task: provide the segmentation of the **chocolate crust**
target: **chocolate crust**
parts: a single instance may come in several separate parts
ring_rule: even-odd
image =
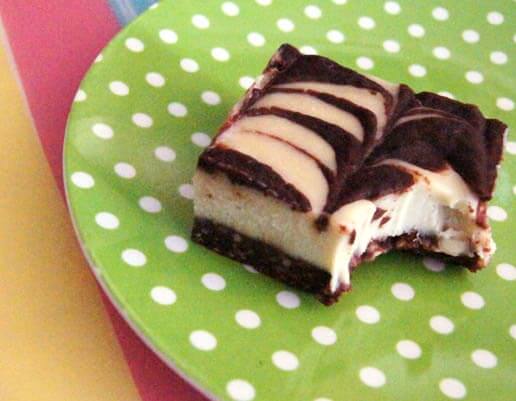
[[[306,261],[292,257],[275,247],[242,234],[231,228],[204,218],[195,217],[192,231],[192,240],[220,254],[242,263],[251,265],[259,272],[300,290],[313,294],[322,303],[327,306],[331,305],[338,301],[342,293],[350,291],[352,287],[341,284],[335,292],[331,292],[330,285],[331,275],[326,271]],[[456,257],[434,252],[437,245],[435,237],[422,236],[414,232],[378,241],[374,241],[370,243],[365,253],[359,257],[355,256],[350,267],[352,271],[363,262],[373,260],[378,256],[392,250],[408,251],[419,254],[430,255],[448,262],[468,267],[472,271],[476,271],[485,266],[478,256],[470,257],[464,256]]]
[[[303,291],[314,294],[320,302],[326,305],[331,305],[337,301],[341,293],[350,289],[350,287],[340,286],[336,292],[331,292],[330,287],[331,274],[305,261],[291,257],[275,247],[244,235],[228,227],[203,218],[195,217],[192,232],[192,240],[218,253],[240,262],[253,266],[257,271]]]

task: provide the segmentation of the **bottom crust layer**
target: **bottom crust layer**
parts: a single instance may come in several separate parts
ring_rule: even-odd
[[[192,232],[192,240],[220,254],[240,262],[251,265],[258,271],[298,289],[314,294],[320,302],[326,305],[331,305],[337,301],[342,293],[351,290],[351,286],[342,284],[335,292],[331,292],[330,285],[331,275],[326,271],[314,265],[303,260],[294,258],[273,246],[244,235],[224,225],[212,221],[208,219],[195,217]],[[351,265],[352,270],[362,262],[374,260],[378,256],[392,249],[409,251],[421,254],[429,254],[443,260],[468,267],[471,271],[475,271],[482,267],[479,258],[466,256],[454,257],[433,251],[436,247],[436,240],[430,237],[422,237],[413,232],[401,236],[372,242],[362,256],[353,258]]]

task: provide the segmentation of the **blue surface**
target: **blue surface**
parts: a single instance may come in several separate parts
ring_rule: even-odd
[[[109,0],[109,3],[115,14],[119,23],[123,26],[127,24],[153,4],[156,3],[156,0]]]

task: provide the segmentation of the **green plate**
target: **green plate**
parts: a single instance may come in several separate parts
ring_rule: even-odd
[[[192,177],[198,156],[234,104],[280,44],[287,41],[307,52],[315,52],[389,80],[405,82],[418,90],[438,91],[479,105],[485,114],[516,124],[515,5],[514,1],[322,1],[174,1],[159,3],[121,32],[97,58],[78,91],[69,120],[64,157],[67,196],[80,240],[96,276],[126,318],[147,342],[171,365],[215,399],[244,401],[443,400],[512,400],[516,393],[516,277],[514,239],[516,176],[516,142],[508,142],[494,200],[489,210],[498,250],[490,266],[478,274],[411,255],[392,253],[360,267],[353,275],[353,290],[332,308],[324,307],[310,296],[295,291],[189,241],[192,218]]]

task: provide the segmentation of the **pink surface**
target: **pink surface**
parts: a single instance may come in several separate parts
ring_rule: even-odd
[[[72,100],[82,78],[94,58],[119,29],[118,25],[105,0],[0,0],[0,11],[35,124],[44,150],[60,190],[63,191],[61,158],[66,119]],[[104,294],[103,299],[139,391],[143,401],[204,401],[203,397],[163,363],[149,350],[123,320]]]

